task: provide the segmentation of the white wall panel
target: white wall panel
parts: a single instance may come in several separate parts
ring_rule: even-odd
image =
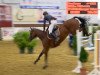
[[[22,0],[3,0],[4,3],[18,3]]]

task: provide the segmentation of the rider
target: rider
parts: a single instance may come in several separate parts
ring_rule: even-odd
[[[47,11],[45,11],[44,13],[43,11],[44,18],[44,22],[43,31],[45,31],[46,20],[47,21],[49,22],[49,26],[48,31],[49,29],[49,35],[55,38],[52,33],[53,31],[54,26],[57,25],[57,18],[53,17],[54,16],[49,15]]]

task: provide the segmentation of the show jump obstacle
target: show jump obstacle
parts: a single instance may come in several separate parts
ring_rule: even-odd
[[[92,41],[92,36],[86,37],[86,36],[84,37],[82,36],[82,32],[79,32],[79,30],[77,30],[77,33],[76,36],[77,36],[77,55],[79,60],[81,49],[82,46],[85,46],[87,43],[91,45],[93,45],[91,41]],[[81,61],[78,60],[78,62],[77,62],[78,65],[77,66],[74,70],[71,71],[76,73],[80,73],[80,68],[82,68],[82,64]],[[94,47],[89,47],[89,48],[87,48],[88,50],[94,49]],[[86,39],[86,40],[83,40],[83,39]],[[86,42],[86,43],[83,43],[83,42]],[[87,42],[86,41],[87,41]]]
[[[95,48],[94,53],[94,69],[87,75],[100,75],[100,30],[96,32],[95,35],[94,44]]]

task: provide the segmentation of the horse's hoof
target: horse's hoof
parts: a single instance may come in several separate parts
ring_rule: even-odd
[[[42,67],[44,68],[42,69],[45,69],[49,66],[46,65]]]

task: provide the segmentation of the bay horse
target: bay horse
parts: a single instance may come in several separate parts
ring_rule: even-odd
[[[57,45],[52,44],[54,43],[54,40],[48,38],[48,35],[46,31],[43,31],[35,28],[31,28],[30,32],[30,36],[29,39],[31,40],[37,37],[42,41],[43,49],[36,60],[35,60],[34,64],[35,64],[39,61],[41,56],[44,54],[45,54],[45,58],[43,59],[45,59],[45,63],[43,67],[43,69],[47,68],[48,66],[48,52],[50,48],[54,48],[60,45],[60,44],[68,35],[70,33],[74,35],[76,34],[76,30],[80,29],[78,30],[83,31],[84,35],[88,35],[87,36],[89,35],[87,29],[86,31],[86,27],[85,27],[87,23],[87,20],[85,18],[79,17],[74,17],[66,21],[61,25],[58,25],[59,31],[60,32],[59,39],[56,44]]]

